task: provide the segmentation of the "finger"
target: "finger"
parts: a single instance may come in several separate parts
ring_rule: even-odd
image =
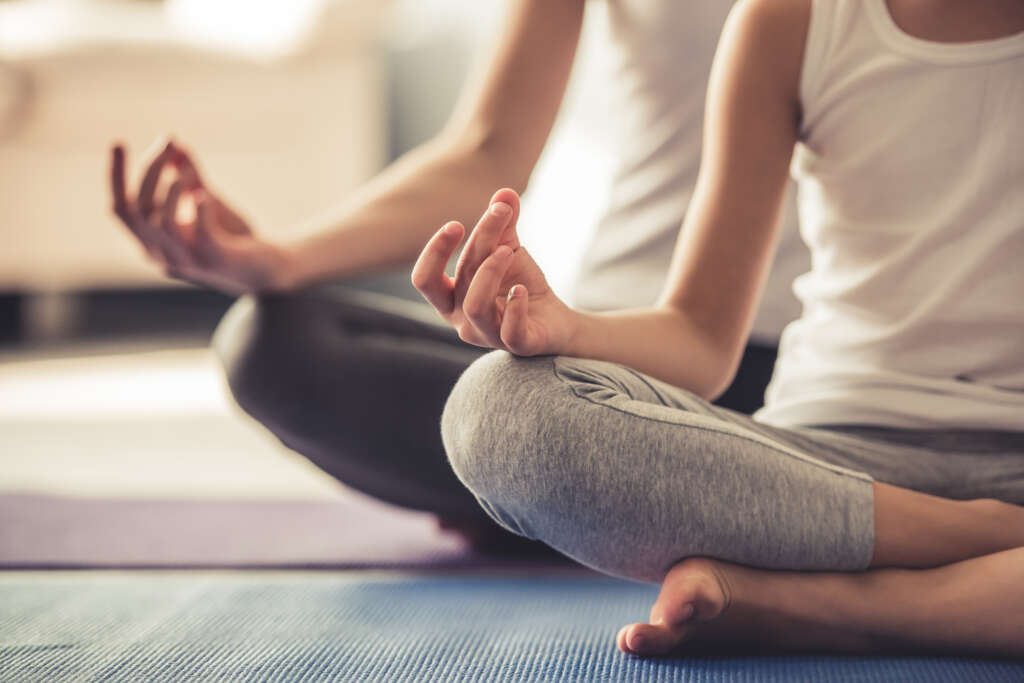
[[[245,220],[227,204],[218,198],[210,195],[213,200],[217,227],[227,233],[241,235],[246,235],[253,234]]]
[[[456,248],[461,241],[465,231],[464,227],[458,222],[449,222],[430,239],[414,265],[411,276],[413,285],[440,314],[447,316],[454,310],[454,281],[445,273],[445,268]]]
[[[475,274],[464,299],[462,309],[466,318],[491,345],[501,347],[500,331],[502,318],[496,302],[501,283],[512,262],[513,252],[509,247],[501,245],[481,265]]]
[[[512,207],[512,215],[508,223],[499,240],[499,244],[506,244],[514,250],[520,246],[516,230],[520,213],[520,199],[518,193],[514,190],[510,188],[502,188],[493,195],[490,202],[491,204],[499,202],[507,204]]]
[[[455,292],[456,306],[461,303],[472,281],[476,271],[482,263],[494,250],[516,212],[516,208],[510,202],[498,201],[490,204],[474,228],[457,265],[455,276]],[[511,199],[515,193],[500,191],[494,195],[500,199]]]
[[[161,214],[161,227],[167,232],[172,234],[176,232],[176,218],[178,209],[179,201],[183,191],[183,185],[180,180],[172,183],[169,189],[165,200],[160,212]]]
[[[140,186],[137,203],[139,213],[145,218],[149,218],[153,212],[155,204],[155,193],[162,172],[173,152],[173,145],[169,141],[156,156],[148,166]]]
[[[197,211],[194,235],[194,251],[199,262],[205,265],[213,265],[219,263],[223,260],[223,248],[213,226],[213,210],[212,201],[208,198],[197,204]]]
[[[186,190],[193,190],[205,187],[201,175],[195,162],[190,153],[178,144],[172,142],[170,146],[172,150],[171,155],[171,160],[177,167],[186,181]]]
[[[188,264],[191,260],[176,218],[180,199],[183,192],[183,182],[175,181],[168,190],[167,197],[160,211],[161,245],[168,264],[176,269]]]
[[[129,201],[127,195],[125,176],[125,169],[126,151],[123,145],[119,143],[112,147],[110,165],[110,176],[113,201],[113,211],[124,222],[129,223]]]
[[[510,288],[500,327],[500,338],[504,346],[512,353],[519,355],[528,355],[532,352],[529,345],[528,326],[528,305],[529,295],[525,286],[520,283]]]
[[[156,231],[140,216],[135,205],[128,197],[125,178],[126,156],[126,150],[123,145],[117,144],[112,148],[111,159],[111,183],[113,198],[114,212],[122,222],[136,237],[150,256],[158,260],[162,260],[162,251]]]

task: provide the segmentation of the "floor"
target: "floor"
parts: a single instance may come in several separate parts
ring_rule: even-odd
[[[390,567],[443,570],[545,563],[566,564],[552,555],[517,559],[476,552],[459,535],[441,530],[434,515],[388,506],[340,484],[287,448],[233,404],[207,340],[208,330],[201,334],[127,335],[120,342],[101,337],[0,350],[0,568],[355,568]]]
[[[618,624],[643,617],[657,588],[577,573],[569,568],[436,566],[430,571],[277,571],[0,571],[0,679],[7,681],[108,680],[207,680],[712,681],[983,681],[1024,681],[1024,664],[988,660],[921,658],[680,658],[672,660],[639,660],[617,652],[612,639]],[[0,351],[0,495],[37,494],[71,498],[194,501],[193,506],[218,502],[270,503],[351,501],[359,498],[277,443],[267,432],[237,411],[225,390],[213,355],[197,337],[167,337]],[[458,547],[449,556],[461,562]]]
[[[338,499],[348,495],[344,488],[280,444],[261,427],[236,410],[224,387],[211,350],[179,340],[148,340],[123,344],[97,343],[50,351],[14,350],[0,356],[0,491],[55,493],[74,496],[281,499]]]

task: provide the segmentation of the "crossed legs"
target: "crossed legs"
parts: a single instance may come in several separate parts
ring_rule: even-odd
[[[648,622],[624,627],[617,640],[624,650],[644,655],[724,643],[789,650],[865,651],[946,649],[1020,656],[1023,637],[1013,615],[1021,613],[1024,567],[1021,508],[992,500],[964,502],[953,498],[1001,498],[1024,503],[1024,446],[998,460],[999,476],[977,490],[943,490],[942,483],[956,479],[940,469],[951,458],[833,433],[778,433],[624,369],[562,359],[558,375],[551,359],[516,360],[496,354],[476,364],[450,401],[444,427],[453,463],[472,493],[454,476],[437,438],[437,418],[452,383],[480,354],[442,327],[390,298],[307,295],[243,300],[223,324],[216,343],[238,401],[283,440],[342,481],[396,504],[432,511],[492,535],[497,527],[483,511],[512,531],[543,540],[578,559],[610,573],[663,583]],[[617,462],[628,466],[608,477],[624,486],[587,490]],[[593,459],[578,459],[583,450],[568,447],[582,425]],[[638,447],[636,423],[655,427],[647,447]],[[682,427],[697,435],[717,431],[720,441],[671,436]],[[687,450],[694,457],[681,462],[650,456]],[[977,471],[996,460],[971,459]],[[746,467],[759,458],[773,468]],[[682,414],[699,427],[676,424]],[[533,405],[533,419],[519,408]],[[906,470],[886,470],[893,461]],[[690,505],[672,508],[674,498]]]
[[[929,653],[1024,657],[1024,548],[1020,547],[928,569],[877,569],[859,573],[815,573],[760,570],[702,558],[684,560],[669,571],[647,622],[623,627],[616,637],[621,650],[638,655],[662,655],[677,651],[708,651],[724,646],[756,651],[856,653]]]
[[[519,359],[496,352],[477,361],[461,378],[449,399],[442,422],[443,438],[455,471],[495,519],[511,530],[542,541],[603,572],[663,584],[648,623],[627,626],[617,635],[620,648],[638,654],[662,654],[681,647],[727,643],[777,650],[815,650],[853,652],[954,650],[1024,657],[1024,628],[1018,618],[1024,600],[1024,507],[985,498],[985,491],[943,489],[948,480],[984,479],[946,476],[944,453],[823,430],[777,430],[716,408],[687,393],[622,367],[594,361],[560,358]],[[1011,490],[1024,497],[1024,451],[996,453],[974,459],[971,466],[984,468],[987,458],[998,458]],[[960,500],[917,491],[913,488],[954,495]],[[1007,435],[1009,447],[1015,448],[1021,435]]]

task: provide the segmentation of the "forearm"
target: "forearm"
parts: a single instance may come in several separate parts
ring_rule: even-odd
[[[506,168],[500,169],[488,144],[441,136],[399,159],[344,202],[299,230],[302,235],[286,247],[289,265],[280,285],[281,289],[293,289],[321,281],[412,263],[431,234],[449,219],[472,223],[473,216],[496,188],[506,185],[522,189],[529,173]]]
[[[701,171],[676,248],[672,264],[658,307],[652,310],[581,317],[571,354],[623,364],[706,398],[714,398],[726,388],[738,367],[761,290],[768,273],[792,155],[799,128],[799,78],[809,15],[791,3],[737,3],[723,32],[722,45],[716,56],[709,87]]]
[[[565,355],[608,361],[626,366],[709,399],[716,397],[729,383],[735,370],[734,353],[723,344],[718,344],[678,310],[666,308],[591,314],[576,312],[575,330],[565,350]]]
[[[490,55],[474,78],[470,78],[444,133],[396,162],[326,218],[310,226],[313,236],[298,241],[288,249],[291,265],[287,285],[294,287],[321,280],[413,263],[429,237],[448,221],[457,220],[470,227],[490,195],[503,186],[522,192],[549,135],[563,95],[575,53],[585,6],[583,0],[516,0],[510,3],[499,33],[489,38]]]

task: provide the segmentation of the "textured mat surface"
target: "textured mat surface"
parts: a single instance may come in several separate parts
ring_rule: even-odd
[[[646,615],[656,587],[598,578],[538,577],[370,578],[353,574],[267,573],[31,573],[0,573],[0,681],[221,680],[358,681],[680,681],[697,683],[810,681],[890,683],[999,682],[1024,681],[1024,663],[955,659],[794,657],[642,660],[619,653],[612,640],[619,625]]]
[[[0,495],[0,568],[277,567],[416,568],[427,567],[565,563],[547,555],[513,559],[474,553],[460,537],[439,531],[434,515],[407,511],[363,497],[334,501],[245,501],[97,499],[10,493]]]

